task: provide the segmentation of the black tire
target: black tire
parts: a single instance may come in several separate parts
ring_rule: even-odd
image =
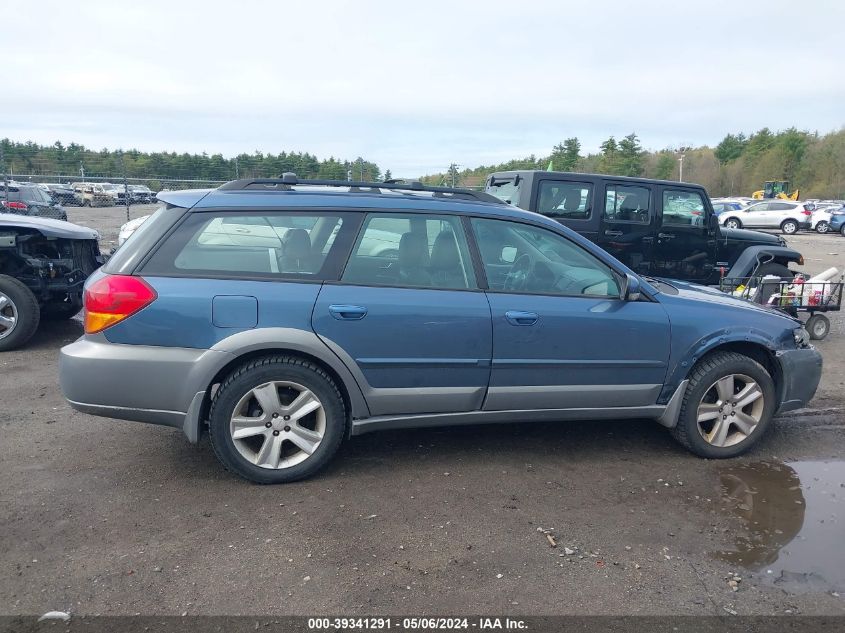
[[[343,398],[333,379],[320,367],[308,361],[295,357],[279,355],[260,358],[244,364],[227,377],[216,392],[210,411],[210,440],[216,456],[227,469],[252,482],[262,484],[287,483],[310,477],[329,463],[346,437],[348,421]],[[260,467],[247,460],[236,448],[229,429],[231,417],[239,401],[252,389],[267,382],[280,380],[295,382],[307,388],[317,397],[325,412],[326,422],[322,440],[314,452],[303,461],[287,468],[273,469]]]
[[[60,303],[45,304],[41,309],[41,318],[44,320],[50,320],[55,321],[71,319],[79,313],[82,307],[79,303],[62,302]]]
[[[816,232],[820,234],[826,234],[829,230],[829,223],[823,220],[818,222],[815,228]]]
[[[844,223],[840,229],[840,232],[843,237],[845,237],[845,225]]]
[[[764,277],[767,275],[774,275],[783,279],[792,280],[795,274],[793,271],[789,270],[787,266],[778,263],[771,262],[761,265],[753,275],[760,277]]]
[[[798,232],[799,228],[799,225],[797,221],[788,219],[782,222],[780,227],[783,233],[788,235],[792,235]]]
[[[37,329],[40,321],[40,310],[36,297],[23,283],[12,277],[5,275],[0,275],[0,292],[8,298],[17,316],[15,325],[8,334],[0,338],[0,351],[8,351],[24,345],[33,335]],[[8,313],[13,312],[11,307],[3,310]]]
[[[805,328],[809,334],[811,339],[816,340],[822,340],[827,336],[830,330],[830,322],[828,318],[822,314],[814,314],[806,321]]]
[[[741,221],[738,218],[733,217],[726,219],[723,225],[727,228],[741,229],[743,225]]]
[[[677,425],[671,431],[674,438],[687,449],[700,457],[721,459],[734,457],[749,451],[764,434],[770,424],[776,408],[776,392],[773,380],[765,368],[754,360],[741,354],[733,352],[714,352],[701,359],[695,366],[689,376],[689,381],[684,395]],[[706,393],[717,380],[732,374],[743,374],[755,380],[763,393],[764,403],[763,411],[760,421],[746,438],[731,446],[715,446],[709,443],[699,431],[698,420],[698,407]]]

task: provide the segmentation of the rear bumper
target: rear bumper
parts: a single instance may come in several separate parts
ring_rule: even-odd
[[[781,351],[776,353],[776,357],[780,364],[783,381],[780,401],[777,413],[782,413],[801,408],[810,402],[816,391],[822,374],[822,356],[816,349],[812,348]]]
[[[799,228],[802,229],[806,230],[810,230],[812,226],[812,224],[809,220],[805,222],[799,222]]]
[[[225,352],[186,348],[170,348],[133,345],[110,344],[103,335],[84,336],[60,350],[59,375],[62,392],[73,408],[94,415],[182,428],[191,441],[197,441],[200,411],[211,375],[234,356]]]

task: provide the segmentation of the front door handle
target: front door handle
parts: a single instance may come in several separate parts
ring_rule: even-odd
[[[664,239],[671,239],[676,237],[676,235],[674,234],[663,233],[659,233],[657,238]]]
[[[604,232],[606,236],[613,237],[620,237],[624,234],[622,231],[615,231],[607,230]]]
[[[538,313],[519,311],[507,311],[505,314],[506,319],[511,324],[517,326],[532,326],[538,321],[539,317]]]
[[[329,305],[329,313],[336,319],[341,320],[359,320],[364,318],[367,314],[367,308],[362,306],[348,305]]]

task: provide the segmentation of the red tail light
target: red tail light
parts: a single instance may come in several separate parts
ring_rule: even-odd
[[[803,212],[804,215],[808,216],[812,215],[812,212],[810,210],[806,210],[806,208]]]
[[[123,320],[136,313],[154,301],[157,297],[156,293],[142,278],[122,275],[107,275],[92,283],[86,290],[84,295],[85,321],[85,332],[90,334],[99,332]]]
[[[20,202],[7,202],[4,200],[0,202],[3,207],[10,209],[23,210],[27,210],[28,206],[24,203]]]

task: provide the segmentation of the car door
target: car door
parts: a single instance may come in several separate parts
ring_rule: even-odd
[[[786,202],[772,202],[769,206],[770,210],[769,214],[770,218],[770,222],[766,225],[773,228],[779,227],[786,219],[793,219],[800,222],[797,216],[796,210],[797,204]]]
[[[660,304],[648,300],[626,301],[619,298],[619,276],[590,251],[559,233],[533,225],[513,221],[473,218],[471,222],[488,284],[487,297],[491,308],[493,340],[492,370],[484,410],[595,409],[654,405],[662,388],[668,363],[670,334],[668,317]]]
[[[653,188],[640,183],[634,184],[630,183],[606,181],[601,187],[602,192],[597,194],[597,206],[601,207],[601,222],[598,236],[594,241],[608,252],[633,270],[641,274],[653,274],[651,265],[653,257],[654,240],[656,229],[656,224],[654,211]]]
[[[760,202],[747,207],[740,215],[743,227],[765,227],[770,220],[770,216],[768,212],[771,202]]]
[[[342,359],[359,382],[372,415],[460,412],[480,410],[487,387],[492,347],[490,309],[484,292],[478,288],[462,224],[459,216],[391,213],[370,213],[364,221],[340,281],[323,284],[311,318],[314,331]]]
[[[654,275],[703,283],[711,277],[716,267],[716,245],[715,234],[708,218],[708,209],[701,191],[696,190],[661,186],[659,192],[660,205],[659,214],[660,227],[654,251],[653,268]]]

